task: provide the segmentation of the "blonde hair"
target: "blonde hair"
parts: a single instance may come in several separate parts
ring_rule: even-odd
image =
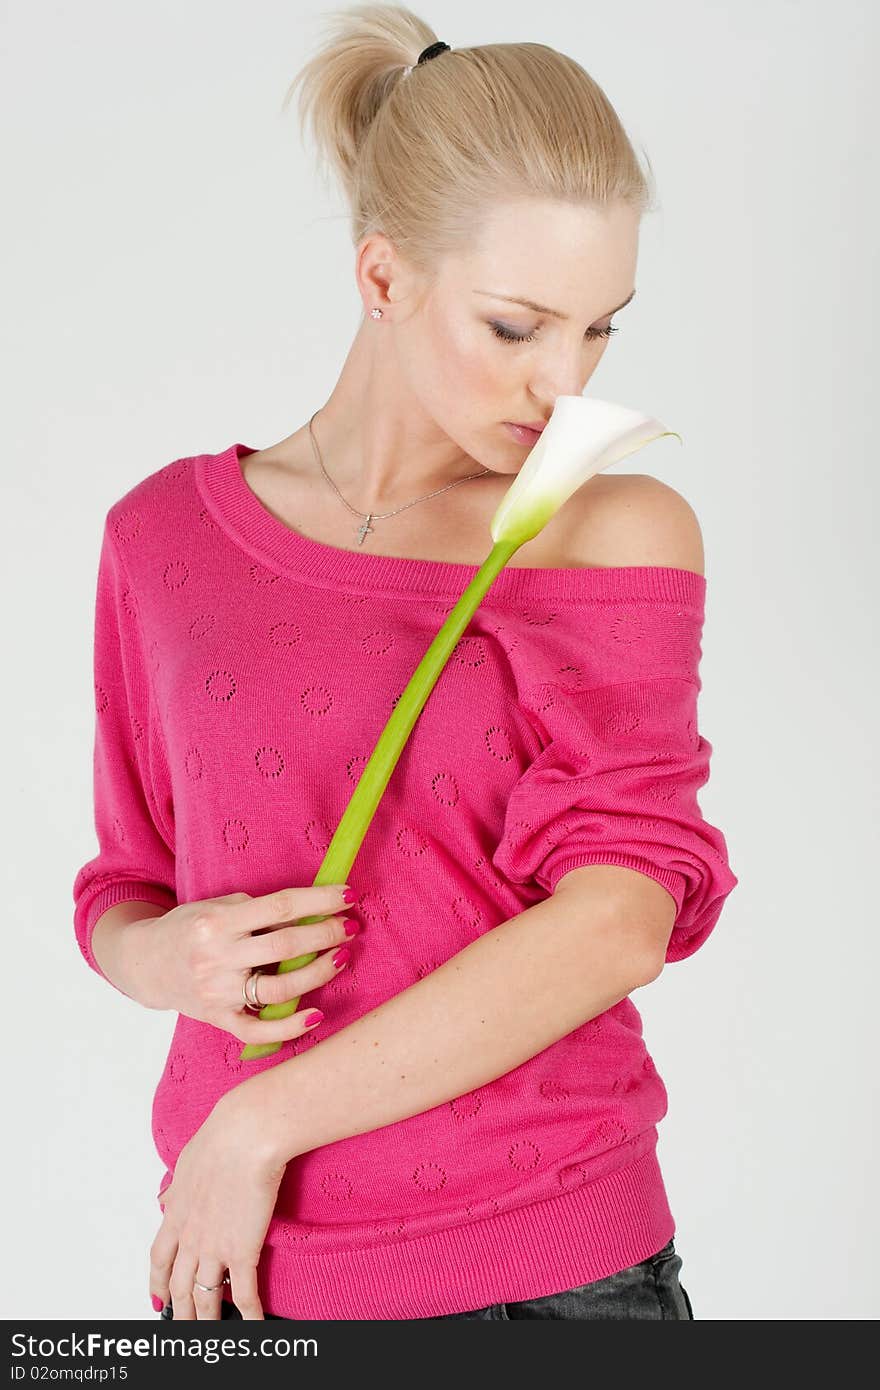
[[[430,278],[439,261],[471,245],[486,211],[497,203],[520,197],[539,197],[598,207],[621,199],[643,214],[649,210],[653,191],[619,119],[601,88],[575,60],[540,43],[501,43],[451,49],[418,66],[418,55],[439,37],[411,10],[398,5],[364,4],[330,14],[327,38],[294,78],[283,101],[284,110],[298,86],[301,133],[310,122],[322,169],[340,178],[351,212],[353,245],[372,232],[382,231],[416,270]]]

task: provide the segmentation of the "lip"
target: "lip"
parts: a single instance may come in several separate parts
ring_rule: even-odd
[[[511,422],[504,422],[505,426],[519,443],[532,447],[536,443],[545,427],[545,423],[541,423],[540,427],[515,424]]]

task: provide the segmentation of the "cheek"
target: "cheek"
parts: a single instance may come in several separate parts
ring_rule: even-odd
[[[446,401],[456,401],[465,414],[472,412],[481,417],[496,404],[499,408],[510,399],[510,369],[505,373],[503,360],[495,347],[490,330],[447,333],[443,339],[444,349],[438,354],[436,380],[441,382]]]

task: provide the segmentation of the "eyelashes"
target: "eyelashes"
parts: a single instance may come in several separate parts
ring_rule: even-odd
[[[512,332],[502,324],[493,321],[489,326],[497,338],[507,342],[518,343],[531,342],[536,337],[535,332],[525,335],[518,335]],[[611,325],[603,329],[589,329],[587,335],[589,341],[605,338],[610,338],[611,334],[618,331],[618,326]]]

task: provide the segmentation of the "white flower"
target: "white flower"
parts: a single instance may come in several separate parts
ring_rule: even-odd
[[[656,439],[668,434],[679,435],[654,418],[611,402],[573,395],[560,395],[556,400],[551,417],[498,507],[490,526],[493,541],[520,545],[536,536],[570,496],[590,477]]]

